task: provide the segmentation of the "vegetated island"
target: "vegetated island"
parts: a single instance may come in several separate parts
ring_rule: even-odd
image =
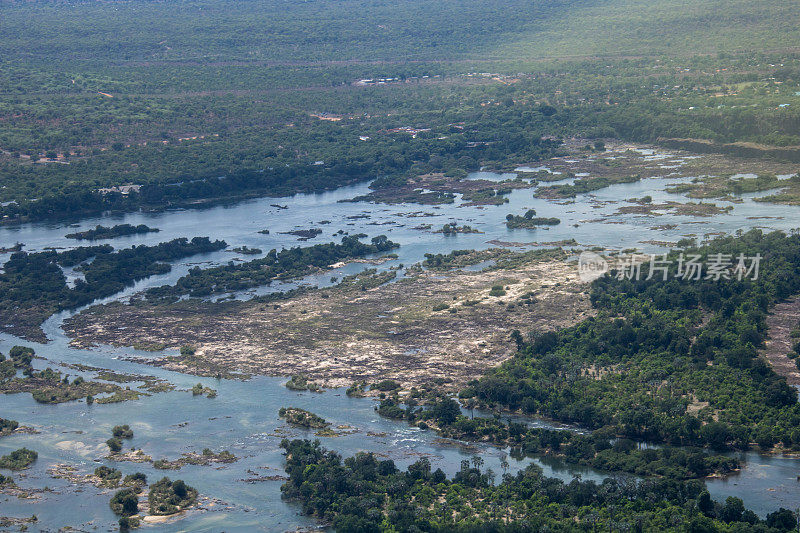
[[[150,227],[144,224],[140,224],[136,226],[129,224],[122,224],[109,227],[98,225],[93,229],[72,233],[65,235],[66,238],[80,240],[97,240],[110,239],[118,237],[139,234],[145,234],[153,232],[159,232],[160,229]]]
[[[310,429],[325,429],[331,425],[324,418],[303,409],[292,407],[283,407],[278,412],[279,416],[285,419],[289,424]]]
[[[290,390],[300,391],[323,392],[321,386],[317,383],[308,379],[307,375],[301,374],[294,374],[291,378],[285,385]]]
[[[449,236],[459,234],[484,233],[479,230],[468,225],[464,225],[460,226],[455,222],[451,222],[443,225],[441,229],[432,232],[435,233],[440,233]]]
[[[560,218],[550,217],[536,217],[536,212],[534,209],[530,209],[522,216],[510,214],[506,215],[506,228],[513,229],[521,228],[534,229],[539,226],[551,226],[560,224],[561,222]]]
[[[638,175],[632,176],[613,176],[611,177],[581,178],[574,180],[573,184],[568,184],[544,186],[540,187],[535,191],[534,196],[538,198],[553,199],[564,199],[573,198],[580,194],[586,193],[605,188],[611,185],[617,184],[634,183],[642,178]]]
[[[172,286],[163,286],[149,289],[146,294],[147,298],[153,301],[160,299],[175,299],[183,295],[199,297],[251,288],[266,285],[277,279],[286,279],[302,276],[345,260],[358,258],[369,254],[388,251],[400,246],[381,235],[372,239],[370,244],[363,243],[358,239],[366,235],[344,236],[340,244],[329,243],[305,247],[297,247],[278,251],[274,248],[265,257],[242,263],[202,269],[198,267],[192,268],[187,275],[182,277]]]
[[[22,448],[13,451],[6,455],[0,456],[0,469],[17,470],[21,470],[26,468],[38,459],[38,453],[26,448]]]
[[[139,495],[146,486],[146,477],[142,474],[136,474],[139,476],[131,482],[131,486],[116,492],[109,502],[112,511],[120,517],[119,522],[120,531],[125,532],[140,525],[142,521],[147,522],[150,516],[170,516],[181,512],[193,506],[197,501],[199,493],[195,488],[189,486],[182,480],[173,481],[166,477],[151,485],[148,494],[146,505],[140,509]]]
[[[258,255],[262,253],[262,250],[259,248],[251,248],[245,245],[233,248],[227,251],[234,253],[239,253],[245,255]]]
[[[32,340],[45,340],[40,324],[51,314],[60,310],[71,309],[87,304],[96,299],[114,294],[142,279],[157,274],[164,274],[172,269],[168,262],[198,254],[220,250],[228,246],[223,240],[212,241],[206,237],[195,237],[190,240],[179,238],[153,246],[143,245],[117,250],[107,244],[84,247],[58,252],[53,250],[33,253],[15,252],[5,264],[0,279],[0,329],[15,335]],[[68,286],[62,267],[74,267],[75,271],[83,273],[84,278],[76,281],[73,287]]]
[[[8,360],[0,353],[0,394],[30,393],[35,401],[46,404],[55,404],[84,399],[89,403],[114,403],[149,395],[141,391],[122,387],[114,383],[87,380],[79,376],[70,381],[69,376],[48,367],[38,372],[31,365],[35,352],[31,347],[15,346],[10,349]],[[142,388],[156,390],[168,390],[167,385],[151,380],[146,380]],[[115,376],[108,374],[108,378],[113,380]],[[17,376],[18,371],[22,371],[22,377]]]
[[[303,229],[293,230],[285,232],[279,232],[282,234],[297,236],[299,241],[304,241],[315,238],[322,233],[322,230],[318,228],[310,228],[308,229]]]
[[[441,469],[433,470],[429,458],[423,457],[403,471],[393,461],[362,452],[344,459],[338,453],[323,448],[318,441],[284,439],[280,446],[285,450],[288,481],[280,488],[285,497],[299,503],[305,513],[329,522],[337,531],[379,531],[386,523],[401,524],[404,530],[495,531],[590,530],[600,524],[612,524],[612,518],[602,518],[609,508],[615,509],[613,523],[638,523],[644,532],[665,530],[664,515],[669,512],[671,524],[678,524],[688,531],[716,531],[717,524],[721,527],[738,523],[743,531],[754,525],[780,526],[775,531],[788,531],[797,525],[792,512],[784,509],[769,514],[765,521],[746,508],[740,498],[729,497],[723,505],[713,501],[701,481],[695,480],[680,483],[668,478],[626,482],[610,478],[601,483],[576,479],[568,483],[558,479],[544,476],[542,468],[534,464],[515,474],[508,474],[508,461],[501,462],[504,473],[501,481],[494,483],[496,473],[483,469],[484,461],[478,456],[462,460],[460,469],[450,480]]]

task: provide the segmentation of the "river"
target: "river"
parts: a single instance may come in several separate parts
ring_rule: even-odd
[[[72,348],[59,325],[76,311],[55,315],[43,327],[51,342],[43,345],[0,334],[0,351],[6,353],[15,344],[31,345],[43,359],[33,361],[36,368],[76,362],[123,372],[153,375],[186,389],[199,382],[218,391],[218,398],[210,399],[182,390],[156,394],[136,401],[102,405],[73,402],[56,405],[37,404],[28,394],[0,395],[0,416],[37,428],[40,434],[20,434],[0,439],[0,455],[24,446],[38,451],[40,459],[28,470],[12,474],[22,488],[49,489],[28,500],[0,494],[1,515],[20,517],[37,515],[39,522],[33,528],[54,529],[68,525],[82,530],[105,530],[117,523],[107,504],[113,492],[88,485],[75,486],[50,476],[46,470],[56,463],[70,463],[86,474],[101,464],[120,468],[124,474],[143,471],[152,482],[165,475],[185,480],[207,499],[181,519],[145,528],[152,531],[278,531],[319,525],[280,498],[280,480],[243,481],[250,478],[283,475],[282,437],[314,437],[311,432],[287,427],[277,416],[278,408],[289,405],[312,410],[336,426],[348,426],[341,436],[321,438],[322,444],[347,456],[364,449],[391,458],[402,468],[423,456],[452,476],[462,460],[478,453],[499,477],[502,473],[501,460],[509,452],[495,447],[441,441],[434,433],[377,417],[372,400],[347,398],[343,390],[328,390],[321,394],[290,391],[283,386],[285,378],[258,377],[248,381],[220,380],[184,375],[125,360],[128,356],[154,357],[149,353],[107,346],[86,350]],[[757,204],[747,197],[740,203],[714,202],[734,207],[729,213],[704,219],[670,214],[656,217],[614,214],[622,199],[651,195],[654,201],[688,201],[685,197],[664,192],[665,185],[683,180],[666,177],[613,186],[565,203],[532,198],[532,189],[511,192],[508,204],[483,208],[462,206],[460,200],[445,206],[395,205],[339,202],[369,192],[366,183],[326,193],[259,199],[204,209],[129,214],[86,219],[77,224],[32,224],[0,228],[0,247],[22,242],[28,251],[86,245],[85,241],[68,240],[63,235],[99,225],[146,224],[162,231],[105,241],[120,249],[136,244],[155,244],[178,237],[206,236],[227,241],[231,248],[244,245],[264,250],[332,241],[336,232],[383,234],[401,245],[398,259],[383,264],[380,268],[420,262],[425,253],[491,247],[490,241],[529,243],[574,239],[580,244],[615,249],[635,248],[659,253],[658,241],[675,241],[686,235],[729,233],[753,227],[788,230],[800,219],[800,207]],[[748,453],[743,471],[727,479],[707,481],[713,497],[740,496],[748,507],[762,515],[779,507],[800,508],[800,488],[796,479],[799,460]],[[104,459],[112,426],[129,423],[136,436],[124,444],[139,447],[154,458],[177,459],[182,452],[227,449],[240,458],[236,463],[218,466],[185,466],[179,471],[158,471],[149,464],[117,463]],[[252,257],[221,251],[176,262],[169,274],[151,277],[104,301],[120,300],[146,288],[174,282],[194,265],[209,266]],[[508,456],[509,471],[514,472],[535,461],[551,476],[602,480],[604,474],[585,468],[568,468],[555,461],[515,460]],[[504,225],[506,213],[522,214],[532,207],[540,217],[559,217],[563,223],[547,230],[508,230]],[[241,298],[303,284],[320,285],[331,283],[330,277],[358,272],[366,265],[352,264],[333,272],[234,295]],[[413,228],[431,223],[433,230],[453,220],[476,228],[484,233],[449,236]],[[319,226],[324,234],[304,243],[282,232]],[[81,372],[61,369],[74,377]],[[756,219],[766,212],[773,218]]]

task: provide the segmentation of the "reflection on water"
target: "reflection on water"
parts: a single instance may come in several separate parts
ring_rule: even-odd
[[[122,372],[156,375],[186,389],[199,382],[220,392],[215,400],[194,396],[185,391],[162,393],[131,402],[91,406],[78,402],[56,405],[39,405],[27,394],[2,396],[2,415],[36,427],[41,433],[0,438],[0,454],[24,446],[38,450],[40,459],[30,470],[13,475],[24,488],[52,489],[31,500],[0,496],[4,516],[38,516],[42,526],[111,527],[116,521],[107,504],[112,493],[89,486],[75,487],[47,475],[47,468],[57,463],[75,464],[85,474],[102,464],[118,467],[126,474],[142,470],[152,481],[165,474],[149,465],[108,462],[104,443],[114,425],[129,423],[136,434],[132,444],[156,458],[176,459],[182,452],[228,449],[241,459],[223,467],[186,466],[168,476],[182,478],[212,499],[180,521],[156,527],[164,531],[274,531],[315,524],[280,499],[280,481],[262,479],[283,474],[279,443],[283,437],[314,437],[309,432],[287,427],[276,417],[279,407],[291,405],[312,410],[342,428],[340,437],[319,439],[345,456],[365,449],[392,458],[403,468],[424,455],[452,476],[462,460],[478,452],[497,474],[508,451],[485,445],[460,445],[438,439],[434,433],[377,417],[372,400],[348,398],[341,389],[318,394],[288,391],[277,378],[256,378],[243,383],[187,376],[125,360],[129,356],[154,357],[151,353],[101,346],[89,351],[72,348],[60,328],[69,311],[48,319],[43,328],[52,342],[46,345],[30,343],[47,361],[35,360],[37,368],[64,362],[100,366]],[[509,242],[523,250],[527,244],[574,238],[581,245],[619,249],[637,247],[645,251],[661,251],[658,245],[641,241],[675,241],[689,234],[731,233],[757,225],[772,229],[791,230],[800,214],[800,207],[769,205],[769,219],[749,219],[763,215],[765,207],[746,196],[741,204],[715,203],[734,206],[729,214],[704,219],[668,214],[656,217],[614,214],[624,199],[651,195],[654,202],[688,200],[663,191],[667,184],[682,181],[671,178],[651,178],[637,183],[617,185],[561,203],[534,198],[532,189],[510,192],[508,205],[488,207],[434,206],[339,203],[368,191],[366,183],[321,194],[299,195],[279,201],[289,209],[272,208],[273,199],[261,199],[205,209],[130,214],[89,219],[77,223],[78,230],[124,223],[146,224],[162,231],[108,240],[116,247],[156,243],[179,237],[205,236],[264,250],[338,240],[340,230],[351,234],[386,235],[401,245],[398,259],[379,265],[379,269],[422,261],[426,252],[447,253],[456,249],[487,248],[489,241]],[[786,458],[762,456],[746,454],[747,465],[738,476],[707,483],[715,499],[736,494],[761,515],[780,506],[798,508],[800,496],[796,480],[798,461]],[[0,247],[23,242],[30,251],[81,245],[63,236],[77,228],[63,224],[30,224],[0,228]],[[144,280],[105,301],[121,300],[143,289],[173,282],[194,266],[221,265],[238,258],[236,253],[221,251],[176,262],[171,273]],[[565,465],[556,460],[509,460],[511,473],[534,461],[550,475],[569,480],[575,475],[600,481],[603,473]],[[535,230],[507,230],[505,214],[519,214],[533,207],[539,216],[561,218],[561,225]],[[449,221],[467,222],[484,233],[446,237],[418,228],[430,223],[434,229]],[[371,266],[358,263],[306,278],[301,282],[319,286]],[[303,244],[282,232],[315,227],[323,230],[322,235]],[[298,283],[276,283],[236,297],[292,288]],[[515,174],[472,173],[470,179],[504,180]],[[5,352],[20,339],[0,334],[0,350]]]

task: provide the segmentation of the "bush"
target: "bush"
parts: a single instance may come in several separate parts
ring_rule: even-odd
[[[195,489],[187,485],[181,480],[171,481],[169,478],[165,477],[151,486],[148,497],[150,505],[150,512],[154,515],[168,515],[176,513],[185,508],[193,504],[197,499],[198,493]]]
[[[112,430],[113,437],[119,439],[132,439],[134,435],[133,431],[130,429],[129,425],[125,425],[115,426]]]
[[[192,346],[187,345],[183,345],[180,349],[180,354],[183,356],[192,356],[196,353],[196,348]]]
[[[383,380],[375,384],[372,388],[376,389],[376,390],[385,392],[395,390],[400,388],[400,384],[390,379],[386,379],[388,380]]]
[[[496,285],[491,288],[489,295],[494,297],[498,297],[506,295],[506,291],[503,287],[502,285]]]
[[[127,517],[138,514],[138,496],[131,488],[126,488],[119,491],[117,491],[111,499],[109,504],[113,512],[120,516]]]

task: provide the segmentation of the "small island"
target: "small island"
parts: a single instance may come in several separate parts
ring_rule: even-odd
[[[117,491],[111,499],[109,505],[113,512],[121,517],[119,521],[120,531],[126,531],[139,526],[142,520],[147,520],[148,516],[170,516],[185,510],[196,503],[198,496],[198,491],[194,488],[189,486],[182,480],[173,481],[166,477],[151,485],[148,494],[146,509],[139,509],[139,494],[143,491],[147,478],[142,474],[138,474],[141,481],[130,487]],[[140,512],[148,509],[148,513]]]
[[[15,420],[0,418],[0,437],[9,435],[13,433],[18,429],[19,423]]]
[[[175,460],[169,460],[164,458],[153,461],[153,467],[160,470],[177,470],[186,465],[205,466],[213,464],[227,464],[236,462],[239,458],[235,455],[227,450],[223,450],[218,453],[213,452],[210,448],[205,448],[201,453],[191,452],[183,453],[181,457]]]
[[[228,250],[229,252],[238,253],[246,255],[258,255],[262,253],[262,250],[258,248],[251,248],[245,245],[238,247]]]
[[[0,457],[0,469],[17,470],[21,470],[26,468],[38,459],[38,453],[26,448],[21,448]]]
[[[299,408],[291,407],[279,409],[279,416],[285,419],[288,423],[293,425],[311,429],[324,429],[331,425],[326,420],[313,413]]]
[[[477,233],[482,233],[482,232],[468,225],[459,226],[454,222],[442,225],[444,226],[439,230],[434,231],[434,233],[441,233],[447,236],[462,233],[462,234]]]
[[[557,225],[561,223],[560,219],[553,217],[536,217],[536,211],[533,209],[529,209],[523,216],[508,214],[506,217],[506,226],[510,229],[525,228],[530,229],[534,229],[538,226],[546,225],[549,226]]]
[[[36,402],[46,404],[57,404],[86,398],[87,403],[114,403],[138,398],[145,393],[111,383],[87,380],[80,376],[70,381],[69,376],[48,367],[37,372],[31,364],[35,352],[32,348],[24,346],[13,346],[10,351],[8,359],[0,353],[0,394],[30,393]],[[4,431],[14,431],[0,423],[0,436],[5,435]],[[16,376],[21,370],[22,376]],[[101,393],[103,397],[95,399]]]
[[[152,228],[144,224],[140,224],[136,226],[129,224],[121,224],[109,227],[98,225],[93,229],[72,233],[65,235],[66,238],[80,240],[99,240],[110,239],[118,237],[139,234],[143,234],[161,231],[157,228]]]
[[[298,240],[303,241],[315,238],[322,233],[322,230],[318,228],[310,228],[308,229],[301,229],[284,232],[280,232],[281,234],[292,235],[298,237]]]
[[[291,378],[285,385],[287,389],[298,391],[304,391],[306,390],[314,392],[322,392],[320,385],[313,381],[309,380],[307,376],[303,374],[294,374]]]

